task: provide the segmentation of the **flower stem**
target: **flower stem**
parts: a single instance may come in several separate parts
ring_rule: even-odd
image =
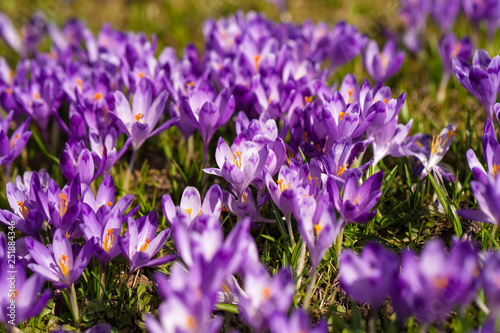
[[[305,241],[302,241],[301,250],[299,256],[296,273],[297,279],[296,288],[297,290],[300,286],[300,281],[301,281],[300,277],[304,269],[305,265],[305,260],[307,249],[307,247]]]
[[[292,226],[291,223],[291,216],[287,216],[286,219],[288,231],[292,246],[293,247],[295,247],[296,243],[294,239]]]
[[[123,188],[125,192],[128,192],[131,177],[135,162],[137,155],[137,150],[133,149],[131,159],[124,178]]]
[[[335,248],[337,260],[337,266],[339,263],[339,258],[341,253],[343,240],[343,228],[342,228],[337,237],[335,244]]]
[[[75,326],[79,326],[80,322],[79,310],[77,301],[76,292],[74,285],[73,283],[71,286],[72,287],[67,289],[68,297],[70,302],[69,306],[72,314],[75,325]]]
[[[313,267],[310,283],[307,290],[304,300],[303,307],[304,310],[307,310],[310,304],[310,302],[312,294],[316,280],[316,267]]]
[[[437,100],[439,104],[442,104],[446,98],[446,94],[447,92],[446,90],[447,86],[450,76],[450,74],[443,74],[442,79],[441,79],[437,95]]]

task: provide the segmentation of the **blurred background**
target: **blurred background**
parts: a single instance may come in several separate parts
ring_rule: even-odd
[[[66,19],[76,17],[85,21],[93,32],[97,33],[103,23],[108,22],[116,29],[140,31],[157,34],[160,48],[168,45],[180,50],[190,41],[200,48],[203,44],[202,37],[203,21],[208,18],[219,18],[241,10],[246,12],[252,10],[262,12],[268,17],[277,21],[282,20],[300,23],[308,19],[314,22],[324,21],[332,26],[340,20],[345,20],[358,26],[360,30],[374,37],[383,26],[393,30],[397,29],[399,0],[358,0],[352,1],[330,0],[286,0],[286,13],[280,15],[279,7],[284,5],[285,0],[266,1],[262,0],[241,1],[237,0],[214,0],[210,1],[198,0],[90,0],[81,1],[61,0],[0,0],[0,10],[9,16],[17,27],[21,27],[35,11],[40,11],[48,19],[62,25]],[[6,55],[6,50],[2,46],[0,55]]]

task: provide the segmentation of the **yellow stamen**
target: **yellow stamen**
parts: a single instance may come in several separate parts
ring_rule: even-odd
[[[138,123],[142,117],[142,113],[139,113],[135,115],[134,117]]]
[[[150,242],[149,238],[146,238],[146,239],[145,243],[141,246],[140,250],[141,252],[145,252],[148,246],[148,245]]]
[[[63,274],[63,275],[67,276],[69,273],[69,261],[68,257],[64,254],[63,253],[60,259],[59,258],[59,263],[61,270]]]
[[[285,186],[283,184],[284,180],[283,179],[279,179],[277,182],[278,186],[279,185],[281,193],[282,192],[285,190]]]
[[[337,173],[337,176],[339,176],[343,174],[343,173],[346,169],[348,165],[347,162],[343,167],[339,167],[339,169]]]
[[[71,236],[67,231],[66,233],[66,237],[69,239]]]
[[[260,63],[261,55],[257,55],[253,57],[254,61],[255,69],[258,70],[259,68]]]
[[[107,234],[105,237],[104,246],[104,250],[108,253],[112,245],[114,240],[113,229],[107,229]]]
[[[245,203],[247,203],[247,197],[245,193],[243,193],[242,196]]]
[[[309,182],[310,181],[312,180],[311,173],[309,173],[308,178]]]
[[[186,210],[189,215],[191,215],[192,209],[193,208],[189,208],[187,209]]]
[[[339,117],[340,115],[339,120],[340,120],[344,119],[342,118],[347,114],[344,112],[340,112]]]
[[[355,200],[354,203],[354,204],[358,204],[357,203],[360,197],[360,195],[358,195]]]
[[[384,100],[383,98],[384,104],[388,105],[386,104],[390,101],[389,100],[384,98]]]
[[[231,293],[231,291],[226,287],[224,283],[222,283],[222,290],[227,293]]]
[[[13,147],[13,146],[17,140],[20,136],[17,134],[16,134],[14,138],[11,139],[10,144],[10,149],[14,148]]]
[[[61,217],[66,214],[67,208],[67,194],[64,194],[60,193],[59,196],[61,200],[59,207],[59,209],[60,217]]]
[[[263,291],[262,289],[262,294],[264,301],[266,301],[270,299],[271,295],[270,289],[268,287],[264,287]]]
[[[27,208],[24,205],[24,201],[18,201],[17,203],[19,207],[19,211],[24,218],[25,219],[27,218],[28,214],[29,213]]]
[[[438,277],[434,279],[434,286],[438,289],[443,289],[448,285],[449,279],[446,277]]]
[[[232,152],[233,162],[238,168],[241,168],[241,159],[242,151],[236,151],[235,153],[234,149]],[[235,157],[237,156],[238,158]]]
[[[313,97],[311,96],[306,96],[304,97],[305,101],[305,106],[306,106],[312,101]]]
[[[493,167],[492,172],[492,174],[495,178],[499,173],[500,169],[500,165],[496,164],[494,164]]]
[[[350,104],[351,103],[352,95],[354,91],[354,89],[348,89],[348,99],[347,104]]]
[[[314,225],[314,229],[316,236],[317,238],[321,232],[323,228],[320,224],[316,224]]]

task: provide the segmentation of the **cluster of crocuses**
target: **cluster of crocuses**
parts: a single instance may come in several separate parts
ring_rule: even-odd
[[[157,57],[156,36],[149,40],[145,34],[116,31],[106,24],[96,36],[81,21],[70,20],[61,29],[37,15],[25,25],[22,37],[7,17],[0,14],[0,35],[22,58],[14,72],[3,58],[0,62],[0,105],[9,112],[3,119],[0,134],[0,161],[9,176],[11,162],[22,152],[31,134],[28,129],[31,118],[37,124],[48,145],[57,146],[49,134],[49,125],[61,130],[68,140],[60,156],[61,171],[68,182],[62,189],[45,171],[28,172],[7,185],[7,196],[11,209],[1,211],[0,220],[27,236],[15,241],[19,268],[17,323],[38,314],[49,298],[47,291],[38,296],[46,279],[55,287],[67,290],[75,322],[80,320],[74,287],[93,255],[105,269],[120,254],[129,260],[128,275],[143,267],[164,265],[178,257],[161,252],[170,234],[170,229],[158,231],[158,218],[155,210],[134,219],[139,207],[127,210],[134,198],[130,194],[116,200],[112,168],[128,148],[132,148],[131,171],[138,152],[147,139],[175,125],[186,139],[198,131],[204,146],[205,172],[225,179],[224,189],[214,184],[202,199],[197,189],[187,186],[178,207],[168,195],[163,196],[163,212],[171,226],[173,239],[180,256],[172,266],[169,278],[157,272],[158,291],[165,299],[159,309],[159,321],[150,315],[145,322],[150,331],[218,331],[223,320],[212,314],[218,302],[238,305],[243,320],[257,331],[301,331],[310,329],[309,317],[301,310],[290,310],[297,283],[304,271],[308,251],[313,272],[303,305],[309,304],[318,266],[337,238],[341,240],[345,225],[372,221],[381,192],[383,172],[376,172],[378,163],[387,155],[415,157],[418,175],[450,180],[455,176],[440,162],[452,143],[456,128],[450,124],[433,137],[423,134],[408,135],[413,121],[401,125],[397,119],[405,101],[405,92],[396,97],[384,83],[403,65],[404,53],[397,51],[396,41],[388,41],[382,51],[354,26],[341,22],[331,29],[325,24],[277,24],[256,13],[237,14],[228,18],[204,23],[205,48],[202,53],[189,44],[180,60],[174,49],[166,47]],[[252,223],[276,222],[261,214],[261,207],[273,204],[284,217],[291,245],[296,246],[297,229],[303,241],[297,271],[284,267],[272,277],[260,260],[256,245],[249,232]],[[465,62],[469,56],[451,44],[446,47],[446,59],[453,62],[458,79],[493,113],[498,85],[496,63],[479,50],[470,66]],[[401,319],[424,310],[434,299],[419,300],[418,284],[404,284],[406,274],[416,267],[414,255],[404,255],[402,273],[393,276],[401,281],[400,293],[416,300],[403,298]],[[339,87],[326,84],[330,74],[360,54],[374,86],[366,79],[360,84],[354,75],[346,75]],[[209,168],[212,155],[208,148],[214,134],[235,115],[236,135],[230,144],[220,137],[215,152],[216,167]],[[476,197],[487,197],[487,204],[480,206],[491,222],[498,223],[500,215],[488,205],[499,196],[497,184],[495,196],[477,185]],[[382,287],[373,299],[356,297],[365,287],[349,287],[345,289],[356,298],[376,306],[387,293]],[[221,221],[222,210],[239,217],[228,237],[224,237]],[[470,299],[468,295],[444,304],[439,316]],[[452,285],[437,273],[427,279],[442,289]],[[489,172],[497,176],[499,155],[485,150],[493,164]],[[7,261],[6,241],[0,237],[2,274]],[[48,34],[51,52],[40,52],[37,46]],[[362,163],[368,145],[372,154],[370,161]],[[488,150],[497,142],[490,130]],[[486,175],[477,179],[482,184],[494,181]],[[120,135],[127,137],[122,147],[116,147]],[[327,322],[321,322],[315,329],[325,331]],[[8,322],[7,312],[0,312],[2,322]],[[12,122],[20,125],[8,136]],[[1,295],[2,306],[11,300]],[[327,59],[330,65],[326,70],[321,66]],[[442,317],[421,318],[429,322]],[[347,267],[342,281],[350,276]],[[34,273],[25,279],[27,269]]]

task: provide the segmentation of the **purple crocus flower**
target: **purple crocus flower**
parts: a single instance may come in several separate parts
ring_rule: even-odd
[[[457,211],[458,214],[464,218],[475,221],[479,221],[489,223],[496,225],[500,225],[500,208],[498,204],[500,199],[500,181],[497,181],[491,174],[481,177],[481,180],[475,181],[471,181],[470,185],[479,207],[481,211],[462,209]]]
[[[0,124],[0,165],[5,165],[5,173],[8,177],[13,160],[17,158],[25,147],[31,135],[31,131],[28,131],[30,121],[29,117],[19,126],[14,130],[9,139],[8,135],[7,135],[13,115],[12,110]]]
[[[93,241],[86,242],[79,252],[77,257],[74,260],[73,251],[69,241],[64,231],[60,229],[56,229],[54,236],[51,250],[47,248],[41,243],[30,237],[26,238],[26,245],[35,263],[28,264],[28,268],[54,283],[54,285],[60,288],[67,288],[77,280],[87,266],[93,254]]]
[[[444,176],[448,179],[454,180],[455,176],[439,164],[450,147],[454,137],[456,128],[454,124],[449,124],[441,131],[439,135],[434,135],[431,141],[430,136],[419,134],[417,134],[410,139],[411,142],[408,147],[413,151],[413,155],[423,164],[423,170],[421,171],[420,178],[422,179],[429,173],[433,171],[437,173],[439,177]]]
[[[126,97],[119,91],[115,91],[115,115],[118,121],[117,124],[120,128],[128,137],[132,137],[132,148],[135,153],[145,141],[149,137],[154,136],[169,128],[177,122],[177,118],[170,119],[155,129],[154,128],[162,115],[168,95],[164,90],[153,102],[152,95],[152,85],[148,79],[144,78],[140,80],[137,90],[134,95],[133,103],[131,107]]]
[[[83,141],[78,142],[74,137],[70,137],[65,146],[65,149],[61,152],[60,161],[61,172],[69,182],[74,180],[78,173],[81,183],[90,184],[94,179],[98,177],[105,165],[105,162],[100,164],[101,169],[95,172],[94,163],[91,152],[86,148]]]
[[[471,41],[467,36],[459,40],[456,37],[451,31],[442,36],[439,42],[439,53],[441,58],[443,70],[443,74],[438,93],[438,100],[443,101],[446,94],[446,86],[453,69],[453,59],[457,58],[461,58],[468,62],[473,52],[474,47]]]
[[[350,61],[363,51],[368,41],[368,37],[361,34],[357,28],[344,22],[339,22],[333,29],[329,36],[330,49],[329,50],[330,66],[333,71],[342,65]]]
[[[102,170],[102,175],[104,176],[108,175],[114,165],[123,155],[128,148],[133,139],[132,137],[129,137],[123,146],[118,151],[117,146],[117,131],[112,127],[107,134],[96,134],[89,131],[89,138],[92,157],[98,170]]]
[[[266,195],[262,196],[262,190],[258,192],[257,201],[256,201],[252,192],[250,188],[247,188],[242,194],[242,201],[240,201],[230,192],[224,190],[222,191],[223,197],[223,204],[224,202],[223,210],[231,213],[241,218],[249,217],[253,222],[261,222],[272,223],[276,221],[274,220],[265,218],[261,215],[260,211],[260,207],[266,203],[268,199]]]
[[[184,189],[179,206],[175,206],[170,195],[166,194],[162,197],[162,202],[163,212],[168,222],[173,226],[174,221],[180,221],[189,226],[196,217],[202,214],[207,214],[219,218],[222,210],[222,191],[218,185],[212,185],[206,194],[202,204],[199,192],[195,187],[189,186]]]
[[[473,150],[469,149],[467,152],[467,157],[469,166],[474,175],[475,178],[484,184],[488,183],[488,175],[491,175],[495,181],[499,181],[498,176],[500,173],[500,146],[497,139],[494,127],[491,121],[487,119],[482,140],[483,153],[488,169],[487,173],[485,169],[476,156]]]
[[[487,21],[488,25],[488,31],[490,38],[493,38],[499,23],[498,19],[500,11],[500,4],[495,0],[462,0],[462,3],[465,14],[472,20],[475,25],[479,26],[481,21]]]
[[[243,192],[255,178],[259,176],[266,163],[268,152],[267,147],[259,149],[258,145],[250,141],[246,141],[242,143],[236,140],[230,148],[221,136],[218,142],[215,156],[217,164],[219,168],[209,168],[203,170],[207,173],[222,177],[230,183],[238,197],[241,198]]]
[[[265,267],[259,263],[252,267],[247,267],[245,275],[244,288],[247,297],[240,297],[240,307],[242,318],[252,326],[257,332],[261,332],[269,328],[271,318],[273,314],[279,313],[283,314],[287,312],[291,304],[294,292],[294,281],[290,270],[286,268],[281,269],[275,276],[271,278]]]
[[[445,250],[442,241],[436,239],[427,242],[418,259],[412,251],[403,252],[401,270],[397,287],[392,289],[391,299],[401,321],[405,321],[410,315],[415,315],[423,322],[439,321],[445,318],[454,307],[458,306],[467,305],[474,296],[478,287],[479,264],[477,251],[467,242],[460,242],[455,238],[453,248],[448,255]]]
[[[445,76],[449,76],[452,72],[453,68],[452,61],[456,58],[462,58],[468,62],[472,54],[474,47],[471,41],[467,36],[461,39],[457,39],[453,33],[447,33],[441,37],[439,44],[439,52],[442,62],[443,68],[443,72]]]
[[[335,178],[329,175],[327,186],[330,198],[334,204],[336,209],[340,214],[343,220],[344,225],[351,223],[366,223],[372,219],[377,212],[369,212],[375,206],[382,194],[381,187],[383,179],[383,172],[381,171],[370,177],[360,186],[358,177],[354,172],[346,179],[341,196],[339,187]]]
[[[401,67],[405,57],[405,52],[403,51],[397,52],[396,42],[393,40],[389,40],[385,45],[381,53],[380,51],[377,42],[373,40],[368,43],[366,49],[362,55],[364,66],[369,74],[376,83],[382,83],[397,73]]]
[[[497,94],[500,88],[500,56],[497,56],[491,59],[486,51],[480,49],[475,52],[472,62],[472,66],[465,60],[460,58],[456,58],[452,60],[454,74],[463,86],[480,101],[487,112],[489,118],[492,122],[494,119],[494,104],[496,101]]]
[[[15,325],[37,315],[43,309],[50,297],[50,290],[45,290],[40,296],[39,294],[44,284],[44,280],[39,274],[34,274],[27,278],[24,266],[17,262],[14,269],[8,267],[7,239],[4,233],[0,233],[0,284],[1,288],[4,292],[0,295],[0,321],[6,325],[8,329],[13,327],[7,324],[15,318]],[[12,271],[15,271],[15,279],[12,279]],[[15,290],[12,290],[11,285],[13,282],[15,285]],[[14,315],[12,315],[12,309],[14,309]],[[12,301],[16,302],[13,305]]]
[[[345,137],[338,142],[334,143],[332,147],[328,153],[322,157],[321,161],[325,171],[327,174],[337,179],[343,183],[348,178],[351,173],[356,173],[358,177],[362,176],[364,171],[371,164],[371,160],[358,168],[351,168],[355,158],[364,152],[370,141],[362,141],[353,143],[351,138]]]
[[[277,313],[273,315],[270,321],[270,331],[273,333],[287,332],[294,333],[301,333],[305,332],[314,333],[324,333],[328,332],[328,326],[326,320],[321,320],[319,324],[315,327],[311,327],[310,319],[305,310],[299,308],[294,310],[291,314],[289,318],[281,313]]]
[[[156,235],[158,221],[156,211],[153,210],[140,221],[136,220],[131,217],[128,218],[128,228],[125,234],[120,239],[119,243],[123,253],[130,263],[129,274],[142,267],[160,266],[172,261],[178,256],[177,254],[165,256],[154,259],[150,259],[157,254],[165,244],[170,235],[171,229],[165,229]]]
[[[439,26],[442,32],[446,32],[450,31],[453,27],[461,7],[462,0],[433,0],[432,3],[432,13],[434,20]]]
[[[235,106],[234,96],[230,95],[230,91],[226,88],[221,91],[218,95],[209,81],[201,81],[194,87],[188,90],[188,97],[181,102],[181,112],[185,117],[189,121],[199,130],[206,150],[211,139],[216,130],[227,122],[234,112]]]
[[[386,249],[376,242],[369,242],[363,249],[359,256],[349,249],[342,250],[339,263],[340,275],[340,285],[348,294],[358,302],[367,303],[373,307],[372,311],[378,311],[384,300],[390,293],[396,283],[399,270],[399,263],[396,254]]]
[[[500,313],[500,288],[499,284],[500,274],[500,253],[496,252],[490,252],[486,253],[481,274],[481,285],[484,291],[485,296],[489,307],[492,318],[497,318]]]
[[[398,124],[397,118],[395,118],[391,121],[379,131],[375,134],[372,142],[374,157],[373,165],[375,165],[386,156],[390,155],[394,157],[399,157],[412,155],[412,152],[406,147],[405,143],[412,126],[413,120],[411,119],[406,125],[402,124]]]
[[[431,10],[431,0],[402,0],[401,3],[400,17],[403,23],[406,27],[406,30],[403,39],[406,45],[410,51],[415,53],[420,50],[420,42],[418,36],[419,33],[426,28],[427,17]]]
[[[333,204],[329,202],[327,195],[322,195],[318,198],[308,196],[303,199],[300,208],[300,212],[297,219],[298,227],[303,239],[306,243],[310,253],[313,274],[321,261],[327,250],[331,247],[342,228],[342,223],[337,223],[336,218],[336,213]]]

